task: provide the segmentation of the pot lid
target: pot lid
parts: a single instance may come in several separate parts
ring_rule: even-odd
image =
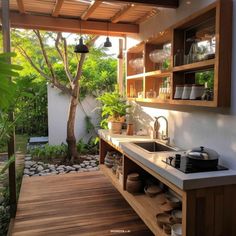
[[[187,154],[189,158],[201,160],[217,160],[219,158],[219,154],[215,151],[211,149],[203,147],[202,145],[201,147],[192,148],[194,149],[188,151]]]

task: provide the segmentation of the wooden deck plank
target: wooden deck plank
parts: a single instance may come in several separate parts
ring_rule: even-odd
[[[22,187],[20,195],[16,217],[12,233],[13,236],[37,236],[41,235],[54,236],[58,235],[100,236],[118,235],[145,236],[153,235],[120,194],[112,185],[107,178],[100,171],[76,174],[70,174],[53,176],[27,177],[23,179]],[[122,232],[124,230],[127,232]]]

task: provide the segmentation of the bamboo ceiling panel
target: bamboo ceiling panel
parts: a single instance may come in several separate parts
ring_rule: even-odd
[[[113,17],[124,9],[127,5],[127,3],[121,2],[103,2],[90,14],[89,19],[93,20],[106,21],[110,21]],[[58,15],[67,18],[80,18],[87,10],[90,6],[91,2],[90,0],[64,0]],[[24,9],[26,13],[33,13],[37,14],[50,16],[55,8],[57,1],[55,0],[23,0]],[[136,21],[152,11],[153,7],[151,6],[140,5],[136,5],[121,17],[120,16],[119,22],[132,23],[136,22]],[[19,11],[18,5],[16,0],[10,0],[10,9],[14,11]]]
[[[142,17],[149,14],[153,9],[153,7],[136,6],[134,7],[130,10],[128,14],[124,15],[125,16],[120,19],[120,22],[135,22]]]
[[[63,16],[67,16],[75,18],[78,18],[86,11],[90,4],[87,4],[83,2],[81,2],[74,0],[66,0],[62,5],[59,15]]]
[[[51,14],[53,9],[54,9],[55,4],[55,0],[24,0],[23,3],[24,3],[24,7],[26,12],[34,13],[47,14]]]
[[[16,0],[11,0],[10,3],[10,9],[14,10],[18,10],[18,6]],[[1,0],[0,3],[1,5]]]
[[[92,19],[106,20],[108,21],[118,12],[126,5],[124,4],[120,4],[106,3],[102,3],[93,13],[90,17]]]

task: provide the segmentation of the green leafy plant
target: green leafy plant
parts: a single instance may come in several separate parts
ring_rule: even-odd
[[[46,145],[34,148],[29,151],[32,156],[34,160],[40,160],[46,162],[46,161],[51,162],[52,162],[56,159],[62,160],[67,154],[67,148],[68,148],[66,144],[56,145],[50,145],[46,144]]]
[[[78,153],[83,154],[97,154],[98,152],[98,146],[97,137],[91,137],[87,143],[82,139],[80,139],[77,143],[77,149]]]
[[[22,67],[18,65],[11,64],[7,61],[9,61],[11,57],[15,57],[17,55],[14,53],[0,53],[0,108],[5,108],[10,105],[14,96],[15,92],[15,83],[8,79],[12,76],[15,77],[19,75],[16,71],[22,69]]]
[[[4,186],[0,188],[0,200],[1,198],[0,207],[0,235],[7,235],[8,230],[9,226],[10,218],[10,203],[9,188],[8,184],[5,184]],[[16,187],[17,199],[18,199],[20,191],[21,183],[22,183],[23,169],[23,165],[22,167],[18,167],[18,168],[16,171]],[[5,183],[8,183],[7,179],[6,170],[8,169],[10,162],[11,164],[14,160],[14,157],[13,157],[8,161],[7,161],[4,167],[4,174],[1,170],[2,174],[0,174],[0,180]]]
[[[102,107],[101,106],[102,116],[101,127],[106,128],[107,128],[107,124],[109,121],[118,122],[124,122],[124,117],[127,113],[127,109],[131,107],[131,106],[127,104],[126,99],[120,95],[118,91],[117,90],[111,93],[107,92],[97,98],[101,103]]]
[[[208,88],[213,89],[214,87],[214,71],[212,70],[207,70],[209,71],[205,71],[196,73],[196,79],[198,84],[205,85],[203,84],[207,83]]]

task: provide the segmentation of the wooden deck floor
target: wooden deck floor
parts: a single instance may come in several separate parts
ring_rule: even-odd
[[[75,174],[68,174],[64,175],[24,178],[20,195],[16,217],[12,233],[13,236],[62,236],[76,235],[83,236],[95,236],[118,235],[146,236],[153,235],[120,194],[100,171]]]

